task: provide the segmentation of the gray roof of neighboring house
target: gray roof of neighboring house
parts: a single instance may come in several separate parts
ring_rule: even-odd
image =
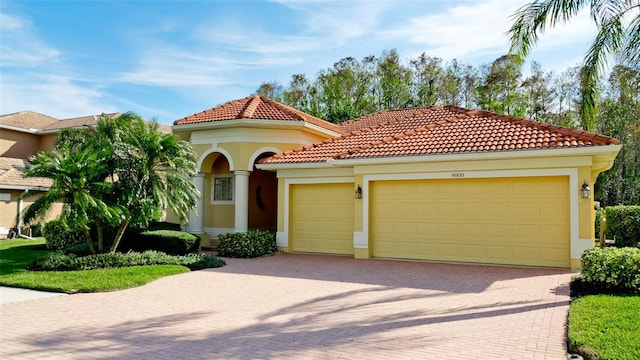
[[[58,119],[50,116],[27,110],[15,113],[0,115],[0,127],[10,127],[15,130],[33,133],[47,133],[56,132],[62,129],[96,125],[101,115],[92,115],[80,117],[64,119]],[[167,125],[159,124],[159,131],[166,133],[172,133],[171,127]],[[120,113],[111,113],[106,115],[112,118],[120,116]]]
[[[24,171],[29,164],[27,160],[18,158],[0,157],[0,189],[9,189],[22,190],[35,188],[40,189],[46,189],[50,187],[52,183],[50,179],[42,178],[27,178],[23,177]]]

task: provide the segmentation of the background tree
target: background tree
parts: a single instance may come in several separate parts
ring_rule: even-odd
[[[582,99],[580,111],[583,128],[590,131],[595,130],[599,81],[610,58],[617,57],[618,61],[632,68],[638,68],[640,57],[640,5],[637,1],[627,0],[536,0],[520,8],[513,16],[514,22],[509,31],[511,38],[511,51],[525,58],[538,40],[539,34],[543,33],[547,26],[554,27],[559,23],[564,24],[582,11],[586,6],[590,8],[591,17],[598,29],[598,33],[587,52],[582,70]]]
[[[442,87],[443,79],[442,59],[428,56],[423,52],[418,58],[410,61],[409,69],[412,71],[412,88],[413,104],[416,106],[430,106],[438,103],[440,90]]]
[[[268,82],[263,82],[260,86],[256,92],[256,94],[264,96],[269,98],[275,101],[282,102],[284,99],[284,91],[283,86],[276,81],[270,81]]]
[[[525,117],[538,121],[545,122],[550,122],[552,118],[552,109],[556,98],[556,94],[555,90],[552,86],[553,73],[547,73],[542,70],[540,64],[534,61],[531,65],[531,72],[530,76],[523,80],[522,85],[526,109],[525,113]]]
[[[630,205],[640,204],[640,75],[639,71],[622,66],[616,66],[609,77],[609,87],[605,99],[601,102],[597,125],[598,132],[617,138],[623,146],[611,169],[600,175],[595,190],[597,198],[607,205],[623,204]]]
[[[490,66],[486,65],[483,66],[483,73],[482,82],[477,90],[478,94],[477,103],[484,109],[502,114],[518,116],[524,116],[524,109],[523,98],[519,91],[520,84],[522,60],[518,56],[512,55],[504,55],[495,60]]]
[[[378,101],[378,109],[393,109],[409,107],[412,103],[411,88],[411,81],[412,75],[410,70],[402,64],[398,52],[394,49],[389,51],[384,51],[381,57],[378,61],[376,73],[377,83],[374,89],[376,97]]]

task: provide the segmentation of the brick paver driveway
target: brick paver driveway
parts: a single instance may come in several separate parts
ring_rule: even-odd
[[[565,359],[565,329],[569,298],[570,271],[563,270],[440,264],[421,262],[362,260],[332,256],[283,254],[254,260],[230,259],[225,267],[167,277],[142,287],[111,293],[82,294],[1,305],[0,359],[336,359]]]

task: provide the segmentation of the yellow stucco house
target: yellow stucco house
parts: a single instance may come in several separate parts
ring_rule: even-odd
[[[599,174],[610,168],[621,146],[615,138],[487,112],[470,110],[452,106],[441,106],[383,111],[337,125],[332,124],[261,96],[254,95],[176,120],[172,131],[191,143],[197,154],[197,176],[192,179],[203,195],[188,225],[188,231],[213,237],[223,233],[258,228],[276,231],[277,245],[282,251],[349,255],[359,258],[385,258],[572,268],[580,267],[580,254],[594,243],[594,205],[591,190]]]

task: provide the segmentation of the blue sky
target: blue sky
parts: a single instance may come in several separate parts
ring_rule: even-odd
[[[254,93],[262,82],[274,80],[286,85],[293,74],[303,73],[310,77],[348,55],[360,59],[369,55],[380,56],[384,50],[396,49],[406,62],[422,53],[449,61],[453,59],[476,66],[487,63],[508,52],[508,39],[505,34],[511,23],[508,17],[529,0],[486,0],[452,1],[427,0],[309,1],[153,1],[149,0],[127,1],[24,1],[2,0],[0,4],[0,114],[30,110],[61,118],[66,118],[112,112],[132,111],[146,118],[169,124],[180,118]],[[595,32],[586,12],[564,27],[546,32],[530,58],[541,63],[544,70],[561,70],[579,64]]]

